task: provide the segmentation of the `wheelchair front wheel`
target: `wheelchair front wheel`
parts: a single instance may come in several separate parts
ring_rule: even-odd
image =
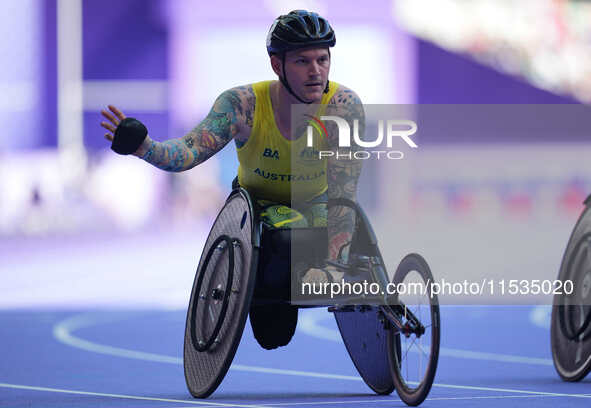
[[[390,370],[396,391],[402,401],[411,406],[416,406],[422,403],[427,396],[433,383],[438,362],[440,339],[440,313],[437,295],[432,293],[430,284],[434,279],[427,263],[419,254],[409,254],[400,263],[393,278],[393,284],[400,288],[405,287],[407,292],[394,295],[394,302],[387,306],[397,315],[397,322],[402,327],[397,327],[391,324],[387,337],[388,357]]]
[[[564,381],[574,382],[582,380],[591,370],[591,214],[589,198],[584,202],[587,206],[578,221],[572,233],[563,257],[558,277],[563,286],[564,290],[554,296],[551,319],[551,346],[554,365],[557,372]]]

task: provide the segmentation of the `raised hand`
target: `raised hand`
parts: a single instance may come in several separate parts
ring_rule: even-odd
[[[101,111],[102,116],[109,121],[101,121],[101,126],[109,131],[104,136],[107,140],[111,142],[111,149],[118,154],[126,155],[133,154],[138,155],[138,150],[147,137],[148,131],[146,127],[137,119],[125,116],[119,109],[112,105],[108,105],[109,111],[105,110]]]
[[[108,141],[112,142],[114,138],[114,135],[116,128],[122,120],[127,117],[116,107],[112,105],[108,105],[109,111],[105,110],[101,110],[101,115],[109,121],[107,122],[103,120],[100,124],[101,126],[109,131],[104,136]]]

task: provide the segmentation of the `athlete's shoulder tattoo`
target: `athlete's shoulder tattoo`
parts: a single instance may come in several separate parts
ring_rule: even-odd
[[[337,90],[331,99],[329,103],[337,105],[350,104],[360,104],[362,103],[358,95],[352,90],[340,84]]]
[[[247,126],[252,114],[253,109],[249,105],[254,105],[251,100],[255,97],[251,85],[247,85],[229,89],[223,92],[216,100],[211,110],[206,118],[196,127],[184,137],[185,142],[190,149],[197,145],[194,158],[194,165],[201,163],[223,148],[231,139],[236,138],[238,144],[242,130]]]
[[[363,134],[365,125],[365,117],[364,108],[360,98],[354,91],[340,84],[339,87],[329,102],[329,110],[333,116],[337,116],[345,120],[349,124],[349,128],[353,130],[355,122],[357,122],[359,136]],[[333,149],[339,148],[338,143],[338,129],[335,121],[328,121],[327,126],[328,132],[327,136],[330,147]],[[357,148],[352,144],[351,149]]]
[[[253,121],[254,115],[256,98],[253,89],[252,85],[246,85],[232,89],[235,105],[235,113],[237,118],[241,124],[241,127],[239,132],[234,138],[237,148],[242,147],[246,142],[251,129],[253,125]]]
[[[353,140],[351,147],[343,148],[338,145],[338,131],[334,125],[328,132],[328,143],[334,154],[328,158],[327,169],[328,198],[346,198],[356,202],[357,186],[362,167],[362,161],[354,158],[353,154],[357,149]],[[355,222],[355,215],[352,209],[340,206],[329,208],[328,219],[329,245],[329,257],[335,260],[343,243],[351,240]],[[348,88],[341,85],[329,103],[333,106],[334,114],[346,120],[352,130],[354,121],[358,123],[359,135],[363,134],[365,126],[365,118],[363,106],[357,94]],[[344,250],[345,257],[348,251]]]

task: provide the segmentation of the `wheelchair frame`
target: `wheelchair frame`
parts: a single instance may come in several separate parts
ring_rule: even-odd
[[[246,272],[248,284],[242,301],[249,305],[260,301],[267,303],[284,302],[284,299],[256,299],[252,296],[255,291],[254,284],[264,228],[254,212],[255,208],[248,193],[243,188],[235,188],[229,196],[210,233],[197,270],[189,307],[185,332],[185,375],[188,387],[193,396],[203,398],[211,394],[221,382],[228,369],[237,347],[245,324],[247,305],[241,305],[239,313],[233,313],[230,299],[234,292],[239,293],[244,290],[234,290],[235,247],[245,249],[245,243],[225,232],[212,237],[220,219],[226,220],[225,212],[227,205],[241,200],[243,214],[239,223],[241,231],[247,222],[251,227],[251,234],[242,231],[242,238],[247,240],[253,251]],[[427,329],[412,312],[394,296],[383,295],[372,304],[367,304],[367,299],[360,303],[359,297],[339,299],[339,304],[329,306],[328,310],[334,314],[348,351],[361,376],[370,388],[379,394],[389,394],[395,389],[407,405],[418,405],[425,399],[432,385],[437,365],[440,335],[439,308],[436,295],[430,294],[431,338],[431,350],[424,380],[415,388],[404,381],[400,370],[403,360],[400,349],[400,336],[421,338]],[[384,288],[389,282],[384,263],[378,248],[376,236],[365,214],[357,203],[345,199],[329,200],[328,205],[339,205],[351,207],[356,213],[355,233],[351,242],[350,263],[327,262],[341,271],[367,274]],[[404,258],[393,278],[403,280],[410,271],[417,271],[426,283],[432,276],[427,263],[418,254],[411,254]],[[221,307],[209,307],[209,314],[213,308],[218,311],[217,321],[204,331],[208,331],[208,335],[198,334],[199,320],[208,320],[202,304],[208,301],[215,306],[221,302]],[[200,373],[195,367],[209,367],[214,364],[216,368],[206,376],[212,380],[198,386]],[[218,263],[210,273],[209,267],[214,256],[231,270],[225,275],[216,271]],[[215,288],[202,290],[205,281],[209,282],[216,279],[220,280]],[[223,354],[215,357],[223,362],[217,365],[209,361],[219,349],[225,350]],[[231,340],[218,339],[221,331],[228,337],[229,325],[233,328]],[[371,334],[365,338],[359,337],[359,327],[365,327]],[[328,306],[316,304],[297,304],[299,308]],[[380,350],[386,354],[375,359],[374,350]],[[209,359],[206,363],[199,362],[201,358]],[[238,324],[228,323],[232,319],[237,320]],[[224,341],[232,344],[226,348]],[[196,317],[201,309],[201,318]],[[197,365],[191,360],[198,360]]]

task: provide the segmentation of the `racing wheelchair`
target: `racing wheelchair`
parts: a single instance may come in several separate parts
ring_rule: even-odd
[[[395,389],[402,400],[408,405],[417,406],[427,397],[433,383],[438,361],[440,337],[440,316],[437,296],[431,292],[428,283],[434,281],[429,267],[423,258],[416,254],[406,255],[394,273],[392,283],[403,284],[411,281],[423,286],[423,297],[414,293],[408,296],[400,291],[393,294],[381,292],[373,298],[346,296],[324,303],[318,299],[293,305],[290,298],[290,286],[294,283],[289,278],[278,283],[283,287],[268,291],[261,287],[268,270],[261,267],[265,258],[273,257],[274,233],[285,230],[269,230],[260,220],[253,201],[246,190],[235,186],[216,219],[206,241],[194,280],[186,321],[184,348],[184,373],[189,392],[196,398],[205,398],[216,390],[230,366],[239,344],[250,308],[263,304],[290,304],[296,308],[325,307],[334,314],[342,339],[353,362],[363,380],[376,394],[387,395]],[[356,280],[364,276],[372,278],[383,290],[389,282],[384,262],[377,246],[377,240],[365,214],[357,204],[348,200],[328,200],[328,206],[337,205],[349,207],[355,213],[355,229],[349,250],[348,263],[332,262],[333,267]],[[316,245],[301,249],[306,253],[312,267],[323,263],[327,250]],[[290,234],[317,234],[327,236],[326,228],[314,228],[287,230]],[[317,242],[308,235],[293,239],[296,245]],[[280,275],[282,271],[270,271]]]
[[[582,380],[591,370],[591,206],[591,194],[584,202],[585,208],[578,220],[571,235],[563,257],[558,277],[564,289],[561,294],[554,295],[551,319],[551,346],[554,365],[558,373],[563,380],[573,382]]]

